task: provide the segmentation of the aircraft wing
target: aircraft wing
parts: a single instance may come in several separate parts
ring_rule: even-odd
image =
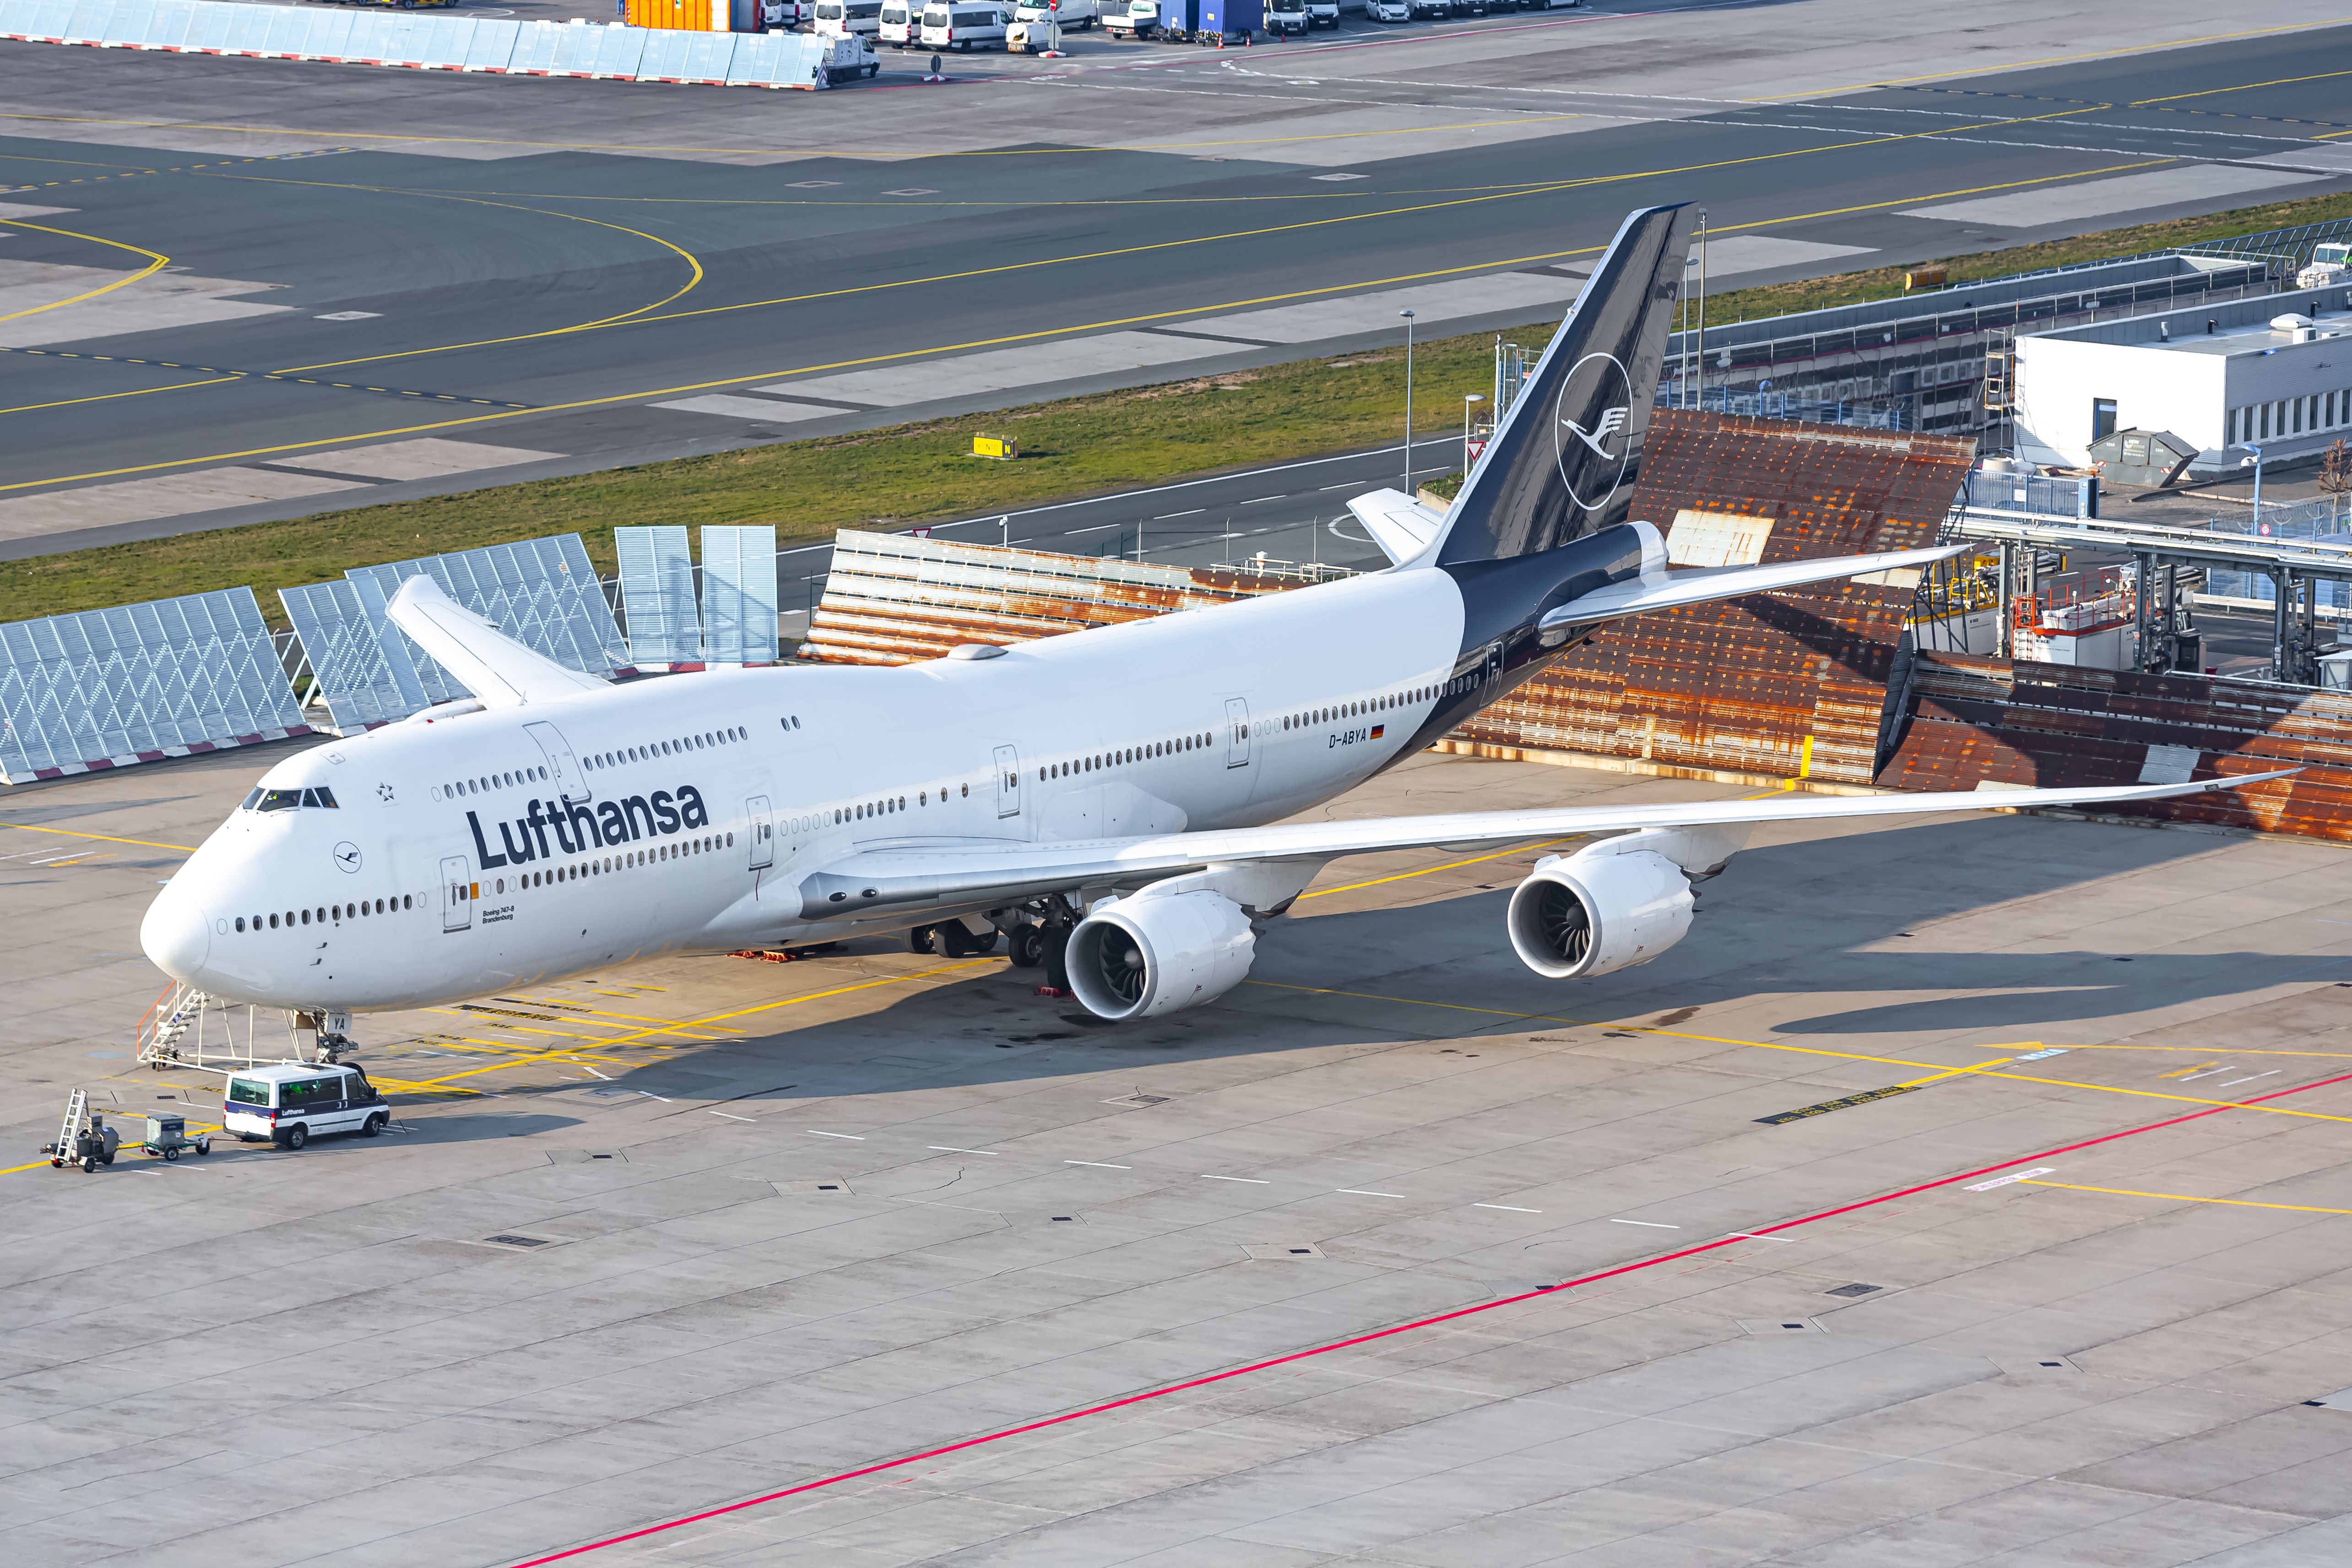
[[[932,907],[978,907],[1079,888],[1131,888],[1194,870],[1280,861],[1318,862],[1350,855],[1436,847],[1479,848],[1549,838],[1662,828],[2128,803],[2228,790],[2292,775],[2297,768],[2185,784],[1846,796],[1789,795],[1756,799],[1420,816],[1301,823],[1113,839],[1022,845],[995,840],[942,842],[858,851],[806,874],[799,883],[804,919],[820,920]]]
[[[562,666],[505,635],[492,622],[453,601],[428,574],[409,577],[389,602],[386,615],[406,636],[489,708],[513,707],[608,689],[608,682]]]

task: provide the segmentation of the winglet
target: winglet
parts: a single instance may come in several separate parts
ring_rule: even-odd
[[[489,708],[513,707],[551,700],[606,689],[607,682],[562,666],[506,636],[486,618],[453,601],[432,577],[422,574],[409,578],[391,599],[385,612],[401,631]]]

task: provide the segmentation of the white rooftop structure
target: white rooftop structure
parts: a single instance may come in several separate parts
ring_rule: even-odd
[[[2015,450],[2025,460],[2072,467],[2087,466],[2091,443],[2117,429],[2168,430],[2210,456],[2231,447],[2259,446],[2270,461],[2307,456],[2352,433],[2352,287],[2332,285],[2020,336],[2016,341]]]

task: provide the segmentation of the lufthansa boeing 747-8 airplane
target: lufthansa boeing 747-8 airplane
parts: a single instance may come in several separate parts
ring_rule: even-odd
[[[615,686],[555,665],[413,577],[392,603],[393,622],[476,695],[279,762],[157,897],[141,931],[147,953],[172,976],[212,996],[327,1016],[449,1001],[667,951],[723,951],[907,930],[955,953],[990,949],[1000,935],[1103,1018],[1138,1019],[1213,1000],[1247,973],[1257,936],[1335,857],[1417,847],[1496,846],[1570,835],[1606,836],[1538,864],[1508,902],[1507,938],[1531,969],[1555,978],[1599,975],[1656,958],[1689,930],[1693,882],[1717,871],[1756,823],[2152,798],[2251,782],[1853,798],[1811,797],[1272,824],[1341,795],[1444,734],[1605,623],[1645,612],[1939,560],[1942,549],[1712,569],[1669,570],[1659,530],[1626,511],[1688,247],[1689,209],[1665,206],[1631,215],[1444,518],[1385,490],[1353,504],[1394,564],[1367,575],[1215,608],[898,668],[732,670]]]

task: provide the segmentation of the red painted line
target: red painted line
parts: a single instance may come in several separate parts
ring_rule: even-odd
[[[1253,1373],[1535,1300],[1540,1297],[1678,1261],[1757,1236],[1767,1236],[1986,1175],[2022,1163],[2037,1162],[2323,1087],[2352,1081],[2352,1072],[2229,1104],[2216,1105],[2163,1121],[2039,1152],[1749,1231],[1507,1298],[1485,1302],[1194,1378],[845,1471],[517,1563],[512,1568],[537,1568],[814,1490]]]

